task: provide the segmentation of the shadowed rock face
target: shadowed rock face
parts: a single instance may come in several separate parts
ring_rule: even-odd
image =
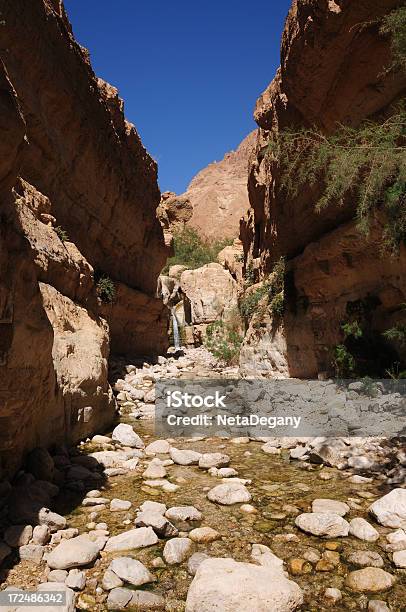
[[[399,257],[379,259],[378,244],[381,234],[378,221],[372,228],[369,239],[363,238],[355,227],[356,200],[349,198],[340,206],[328,206],[320,212],[314,211],[323,185],[303,186],[296,197],[286,197],[282,190],[278,167],[265,154],[272,130],[314,126],[327,134],[332,133],[339,122],[356,126],[366,119],[383,116],[405,95],[406,75],[400,71],[385,70],[392,62],[390,37],[379,34],[380,18],[402,4],[397,0],[350,1],[294,0],[286,22],[281,49],[281,65],[273,81],[258,100],[254,115],[260,129],[249,173],[250,211],[242,225],[241,235],[247,260],[256,270],[258,279],[265,277],[281,255],[286,256],[288,276],[285,314],[280,325],[270,320],[250,326],[242,351],[241,365],[248,371],[262,371],[268,375],[314,376],[330,367],[332,347],[342,341],[340,326],[348,303],[372,296],[377,305],[373,313],[373,328],[380,332],[398,321],[396,312],[406,296],[405,274],[406,256],[403,246]]]
[[[11,473],[19,464],[24,452],[36,446],[70,442],[108,425],[114,415],[115,403],[107,379],[107,361],[110,349],[129,354],[148,354],[162,352],[166,347],[167,315],[162,304],[155,298],[156,280],[168,254],[156,213],[160,197],[156,165],[143,146],[134,127],[125,120],[122,103],[115,88],[95,77],[86,51],[75,42],[62,2],[47,0],[5,0],[2,4],[2,26],[0,30],[0,215],[0,453],[4,473]],[[95,273],[110,276],[116,287],[116,300],[111,304],[102,304],[96,293]]]

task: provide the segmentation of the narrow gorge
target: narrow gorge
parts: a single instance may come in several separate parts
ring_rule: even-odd
[[[127,117],[118,89],[95,75],[88,50],[76,41],[63,0],[0,1],[0,470],[0,608],[12,612],[36,609],[51,611],[160,610],[184,612],[359,610],[401,612],[406,609],[406,121],[406,7],[398,0],[293,0],[282,35],[280,68],[254,107],[255,130],[247,134],[238,147],[196,174],[183,194],[159,190],[157,165]],[[205,428],[189,422],[196,406],[185,395],[174,421],[165,420],[172,390],[232,399],[225,425]]]

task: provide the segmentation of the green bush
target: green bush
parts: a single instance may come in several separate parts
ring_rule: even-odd
[[[351,195],[357,202],[357,215],[359,227],[364,234],[368,233],[371,218],[378,207],[385,212],[387,220],[384,231],[384,246],[392,251],[396,251],[400,243],[406,241],[406,148],[405,144],[406,130],[406,114],[403,107],[399,107],[394,114],[383,122],[366,121],[358,128],[340,125],[333,135],[327,136],[315,128],[304,128],[298,131],[287,129],[274,134],[269,146],[269,152],[279,160],[282,188],[288,197],[296,197],[304,184],[316,185],[320,183],[324,183],[324,190],[316,205],[317,211],[331,204],[342,204],[347,196]]]
[[[174,233],[173,243],[174,255],[168,259],[167,263],[162,272],[163,274],[167,274],[171,266],[176,265],[183,265],[190,269],[195,269],[203,266],[209,263],[217,262],[217,257],[219,253],[224,247],[232,244],[232,240],[220,240],[210,241],[202,238],[194,228],[186,227]]]
[[[245,296],[240,301],[239,307],[241,314],[246,320],[250,320],[256,312],[265,312],[268,307],[273,315],[279,317],[283,314],[285,305],[284,294],[285,266],[285,261],[282,256],[275,264],[271,273],[261,286],[250,292],[246,292]],[[266,296],[267,300],[260,307],[260,301],[261,303]]]
[[[400,7],[385,16],[382,22],[380,30],[382,34],[386,34],[391,35],[392,41],[392,49],[393,63],[390,68],[400,68],[404,70],[406,69],[406,7]]]
[[[397,324],[397,325],[384,332],[383,335],[387,340],[398,342],[402,346],[406,346],[406,324]]]
[[[69,241],[69,237],[67,231],[61,226],[57,226],[55,229],[55,231],[61,241],[64,242]]]
[[[284,290],[285,272],[286,265],[284,257],[280,257],[278,261],[275,263],[269,279],[269,291],[271,299],[277,294]]]
[[[250,263],[247,267],[244,273],[244,282],[247,287],[251,286],[256,283],[255,282],[255,271],[252,265],[252,263]]]
[[[342,324],[342,329],[346,338],[352,337],[356,339],[362,338],[363,332],[359,322],[357,321],[353,321],[351,322],[347,322]]]
[[[101,275],[96,282],[96,288],[98,297],[105,303],[112,303],[116,296],[116,289],[114,283],[111,278],[106,275]]]
[[[361,379],[362,387],[361,391],[365,395],[371,397],[377,397],[379,393],[377,384],[373,381],[373,379],[368,376],[366,376]]]
[[[341,344],[335,347],[334,352],[334,357],[333,361],[335,368],[336,376],[341,377],[350,377],[354,375],[356,364],[354,356],[350,352],[345,345]]]
[[[224,322],[223,320],[219,320],[207,326],[204,343],[207,349],[218,359],[228,365],[235,365],[238,361],[241,346],[243,339],[239,332],[237,325],[230,322]]]
[[[277,293],[273,299],[271,301],[270,305],[270,309],[273,315],[279,317],[283,315],[285,305],[284,296],[284,291],[280,291],[282,292]]]
[[[250,320],[254,314],[258,311],[258,305],[261,300],[268,294],[268,287],[265,282],[263,285],[248,293],[242,298],[239,305],[240,313],[245,319]]]

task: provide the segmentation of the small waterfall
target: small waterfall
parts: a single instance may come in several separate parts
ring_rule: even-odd
[[[176,351],[177,350],[180,349],[180,343],[179,326],[174,307],[171,311],[172,318],[173,336],[174,347]]]

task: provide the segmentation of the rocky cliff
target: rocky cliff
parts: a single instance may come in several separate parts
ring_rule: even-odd
[[[304,181],[294,196],[285,193],[280,166],[288,161],[269,152],[270,141],[287,130],[298,131],[311,128],[326,137],[336,133],[340,124],[357,128],[367,119],[381,123],[393,113],[397,103],[404,97],[406,81],[405,71],[393,65],[392,36],[381,31],[382,18],[403,4],[397,0],[294,0],[286,22],[281,49],[281,65],[273,81],[256,103],[255,118],[260,128],[249,174],[250,210],[242,228],[245,256],[245,268],[252,280],[263,285],[281,255],[286,261],[284,316],[278,318],[267,312],[251,319],[241,356],[241,365],[248,373],[262,372],[267,375],[315,376],[331,369],[333,347],[343,343],[342,325],[352,307],[369,304],[368,319],[370,332],[378,334],[403,318],[401,303],[406,300],[406,251],[403,243],[395,257],[379,251],[383,228],[378,215],[373,220],[367,237],[358,231],[355,198],[352,193],[319,211],[315,206],[325,186],[323,176],[317,181]],[[379,352],[385,348],[378,343],[369,345]]]
[[[128,354],[158,353],[166,348],[167,311],[155,297],[156,280],[167,256],[162,230],[155,213],[160,198],[156,165],[144,148],[134,126],[125,120],[122,103],[116,89],[95,77],[86,51],[75,40],[62,3],[58,0],[4,0],[1,6],[0,43],[1,62],[0,67],[0,203],[1,225],[0,260],[0,452],[4,472],[11,472],[19,464],[24,453],[35,446],[71,442],[110,423],[116,406],[107,379],[107,360],[110,350]],[[103,295],[98,284],[100,278],[105,279],[113,295]]]
[[[174,227],[181,222],[195,229],[201,236],[209,239],[220,240],[236,238],[239,234],[240,220],[247,211],[249,206],[247,182],[248,161],[254,147],[256,131],[253,131],[243,140],[237,149],[226,154],[221,161],[211,163],[194,177],[185,193],[179,196],[169,193],[163,200],[162,205],[166,212],[166,217],[169,217],[169,225]]]

